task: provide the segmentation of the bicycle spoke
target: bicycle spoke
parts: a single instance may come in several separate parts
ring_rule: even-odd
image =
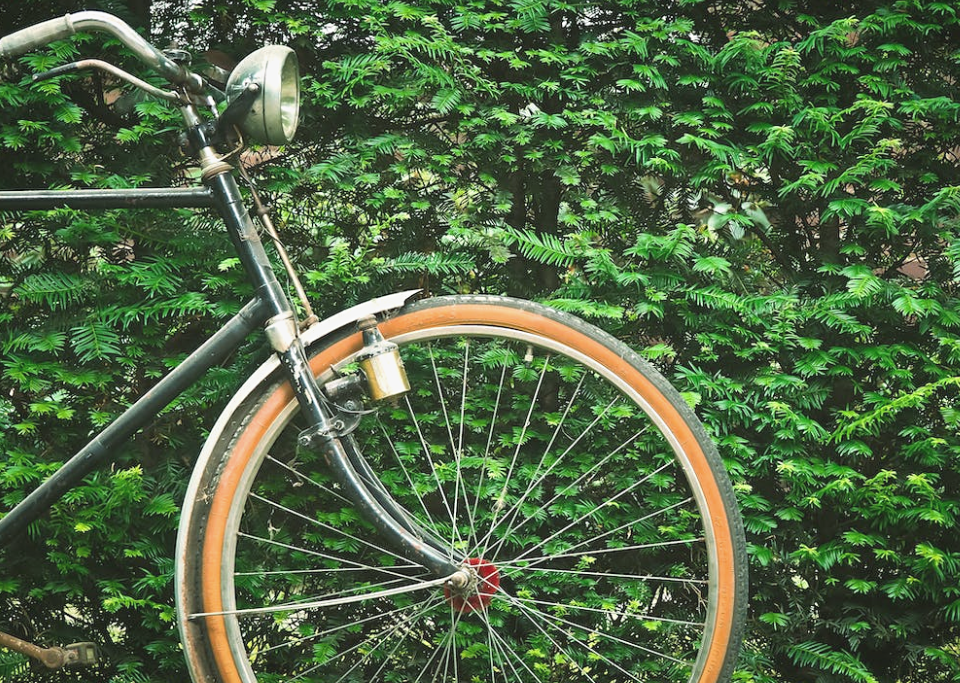
[[[698,585],[707,585],[709,580],[654,575],[611,573],[601,572],[594,572],[576,569],[563,569],[540,567],[529,565],[513,565],[509,563],[501,563],[496,566],[502,569],[513,569],[543,573],[566,574],[581,577],[592,577],[608,579],[628,579],[632,581],[653,581],[683,583]]]
[[[372,633],[366,638],[348,649],[341,652],[335,657],[320,663],[302,673],[297,677],[302,677],[322,667],[327,666],[366,646],[369,642],[374,642],[377,637],[381,643],[387,640],[402,629],[406,628],[436,606],[438,602],[436,599],[432,601],[426,601],[428,604],[420,612],[398,621],[382,633]],[[379,645],[374,645],[364,657],[338,678],[338,683],[342,680],[376,650]],[[402,643],[402,637],[398,640]]]
[[[509,519],[507,529],[501,537],[506,538],[514,531],[513,525],[522,503],[526,498],[536,487],[541,480],[537,480],[540,471],[555,442],[574,403],[582,387],[586,375],[582,376],[568,401],[561,418],[558,422],[549,441],[542,454],[533,473],[530,477],[530,483],[513,509],[513,513]],[[485,554],[495,555],[498,548],[491,550],[484,550]]]
[[[421,445],[439,495],[448,516],[453,520],[453,514],[438,475],[436,465],[431,454],[430,449],[414,409],[410,401],[409,394],[404,399],[410,416],[416,429]]]
[[[396,447],[385,426],[382,421],[378,420],[378,426],[382,434],[385,436],[391,450],[394,460],[400,468],[406,480],[411,492],[415,495],[421,509],[429,526],[431,532],[436,536],[441,536],[440,530],[429,511],[423,498],[419,493],[413,480],[399,453],[397,452]]]
[[[464,433],[466,421],[466,406],[467,402],[470,353],[470,341],[468,338],[465,342],[462,370],[461,396],[458,439],[454,454],[456,465],[455,488],[453,496],[454,506],[452,523],[455,530],[458,526],[458,508],[460,504],[461,489],[463,476],[462,464],[464,449]],[[467,546],[471,546],[475,541],[476,526],[471,512],[466,490],[463,490],[464,504],[463,509],[467,517]]]
[[[392,575],[407,579],[413,578],[411,576],[400,573],[386,567],[363,563],[345,558],[340,556],[336,556],[305,548],[242,532],[238,532],[237,537],[250,539],[256,542],[291,550],[310,556],[350,565],[361,569],[365,569]],[[424,570],[418,565],[410,565],[419,570]]]
[[[394,624],[385,635],[377,634],[373,634],[368,638],[354,646],[357,650],[371,642],[377,643],[364,654],[365,655],[339,677],[336,683],[338,683],[346,678],[353,671],[370,658],[380,645],[386,642],[394,635],[403,629],[408,629],[412,623],[416,622],[425,614],[433,609],[439,604],[439,600],[433,600],[417,613],[409,617]],[[401,635],[395,648],[399,647],[403,640]],[[344,651],[343,655],[349,654],[349,651]],[[389,658],[385,658],[385,665]],[[379,643],[375,642],[379,639]]]
[[[322,574],[334,574],[348,572],[357,572],[366,570],[356,567],[341,567],[337,568],[323,568],[284,570],[234,572],[234,577],[257,577],[280,576],[313,575]],[[415,564],[406,564],[408,565],[377,566],[377,569],[386,571],[404,569],[415,569],[422,570],[422,566]]]
[[[452,427],[447,407],[446,397],[441,384],[439,372],[437,368],[432,345],[427,345],[437,391],[437,397],[442,413],[454,461],[458,461],[459,455],[453,434]],[[444,501],[451,520],[451,532],[450,545],[455,546],[461,541],[457,524],[457,493],[455,490],[453,498],[453,505],[452,510],[444,494]],[[442,486],[436,472],[435,465],[431,458],[431,466],[434,470],[437,486],[442,492]]]
[[[368,676],[368,680],[376,680],[379,675],[387,666],[390,662],[391,656],[392,658],[403,643],[403,638],[398,638],[396,643],[389,653],[383,658],[383,662],[373,673]],[[339,683],[345,679],[351,672],[367,661],[376,650],[376,647],[369,651],[352,667],[345,672],[335,683]]]
[[[494,646],[492,632],[492,628],[486,610],[482,610],[481,613],[481,617],[484,622],[485,626],[487,650],[488,658],[490,666],[490,682],[495,683],[496,675],[495,675]]]
[[[527,617],[530,622],[556,647],[558,652],[564,651],[563,646],[559,643],[536,621]],[[581,672],[585,674],[590,681],[596,681],[589,673],[581,667],[579,667]]]
[[[490,428],[487,434],[487,438],[483,453],[483,460],[486,461],[491,455],[491,450],[496,430],[497,423],[506,376],[507,364],[503,363],[502,365],[490,421]],[[471,519],[478,520],[478,513],[480,506],[486,473],[486,468],[481,466],[479,480],[474,488],[476,492]],[[472,540],[472,549],[477,548],[476,530],[474,530],[471,536]]]
[[[441,680],[446,680],[452,662],[454,672],[453,681],[459,681],[459,677],[457,671],[457,667],[456,640],[455,636],[457,625],[462,614],[455,609],[451,603],[449,613],[451,624],[448,634],[447,645],[445,649],[443,673]]]
[[[246,616],[284,612],[296,612],[319,609],[398,595],[435,587],[442,585],[448,580],[449,576],[429,581],[357,595],[347,595],[339,597],[325,597],[321,599],[310,599],[304,602],[285,603],[261,607],[227,610],[194,614],[193,618],[228,615],[235,616]]]
[[[526,603],[560,608],[564,610],[570,610],[591,612],[615,616],[668,623],[687,626],[701,627],[705,627],[705,622],[695,622],[687,620],[681,620],[651,615],[620,611],[612,609],[604,609],[596,608],[570,603],[559,603],[518,596],[516,599],[520,600]]]
[[[629,551],[681,545],[687,545],[694,543],[703,542],[704,538],[695,538],[691,539],[685,539],[652,543],[628,545],[622,547],[597,549],[577,552],[573,553],[560,553],[530,558],[524,558],[524,561],[530,562],[533,565],[552,559],[570,558]],[[517,571],[506,574],[505,577],[511,576]]]
[[[430,669],[433,662],[440,654],[443,651],[445,651],[445,643],[451,636],[450,632],[445,633],[441,642],[434,647],[430,657],[427,661],[414,683],[419,683]]]
[[[595,475],[614,457],[646,431],[645,427],[623,442],[618,447],[588,469],[575,480],[567,485],[562,489],[556,492],[552,498],[540,506],[543,509],[547,509],[558,500],[566,493],[575,487],[587,485],[593,480]],[[530,521],[535,517],[524,517],[516,526],[511,529],[509,534],[500,535],[505,539],[511,534],[515,534]]]
[[[492,637],[492,641],[496,643],[502,658],[501,661],[508,665],[518,680],[524,680],[511,661],[511,655],[536,681],[540,681],[539,677],[526,663],[513,646],[500,636],[488,621],[486,621],[488,632]]]

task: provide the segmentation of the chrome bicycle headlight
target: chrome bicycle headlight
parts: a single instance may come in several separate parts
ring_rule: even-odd
[[[260,48],[243,59],[231,73],[226,86],[227,98],[230,102],[252,84],[259,86],[260,91],[249,112],[240,125],[244,133],[256,141],[272,145],[284,145],[293,139],[299,120],[299,71],[297,59],[293,50],[285,46],[274,45]]]

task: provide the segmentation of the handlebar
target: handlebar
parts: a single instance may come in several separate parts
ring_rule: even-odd
[[[69,15],[46,21],[18,31],[0,39],[0,57],[11,57],[19,55],[51,42],[62,39],[74,34],[76,31]]]
[[[106,32],[116,37],[147,65],[153,68],[172,83],[184,86],[195,93],[205,90],[202,78],[176,63],[147,41],[124,21],[108,13],[97,11],[81,11],[24,28],[0,39],[0,58],[14,57],[57,40],[66,38],[78,32]]]

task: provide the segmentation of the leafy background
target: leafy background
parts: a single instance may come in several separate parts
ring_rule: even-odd
[[[921,0],[802,3],[791,0],[569,2],[558,0],[307,1],[289,0],[101,1],[27,0],[0,8],[2,33],[85,6],[114,11],[161,45],[192,46],[202,61],[237,59],[268,41],[291,44],[301,60],[305,103],[297,144],[249,158],[321,312],[403,287],[506,293],[540,299],[588,318],[641,350],[693,397],[735,480],[746,519],[752,567],[751,617],[737,681],[960,681],[960,471],[957,397],[960,372],[958,113],[960,30],[956,3]],[[6,215],[0,225],[0,498],[8,509],[239,306],[248,294],[212,217],[185,213],[59,211]],[[255,342],[174,405],[121,454],[116,466],[92,476],[5,553],[0,588],[0,629],[51,642],[98,640],[109,659],[89,680],[142,681],[184,676],[172,625],[171,560],[178,502],[203,431],[262,348]],[[135,66],[115,42],[79,36],[0,66],[0,183],[6,187],[124,186],[188,182],[194,172],[179,151],[176,113],[103,77],[84,75],[30,84],[29,75],[84,54]],[[18,657],[0,651],[0,681],[40,678]]]

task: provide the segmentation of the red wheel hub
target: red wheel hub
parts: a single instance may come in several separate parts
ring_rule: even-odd
[[[500,584],[499,570],[492,562],[479,558],[469,558],[464,562],[464,566],[473,576],[474,580],[462,589],[454,588],[448,585],[444,587],[444,594],[453,607],[463,613],[468,613],[478,609],[484,609],[489,605]]]

